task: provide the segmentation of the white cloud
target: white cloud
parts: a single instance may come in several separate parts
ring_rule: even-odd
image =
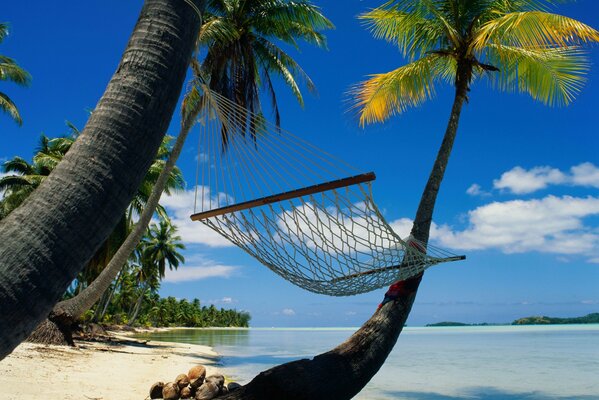
[[[453,231],[447,226],[437,227],[434,236],[445,247],[464,250],[499,249],[506,253],[519,253],[533,251],[560,254],[572,254],[585,255],[594,259],[599,248],[599,234],[597,230],[584,225],[583,218],[599,215],[599,198],[593,197],[580,198],[568,196],[558,197],[550,195],[541,199],[494,202],[477,208],[468,213],[469,226],[461,231]]]
[[[483,190],[479,184],[473,183],[466,191],[467,194],[473,196],[478,196],[485,197],[490,195],[490,193]]]
[[[167,270],[165,276],[164,281],[173,283],[194,281],[212,278],[228,278],[237,272],[240,267],[219,264],[202,258],[203,257],[193,257],[189,260],[186,260],[186,264],[175,270]],[[229,298],[222,298],[225,299],[233,299]]]
[[[547,166],[538,166],[528,170],[518,166],[502,174],[500,178],[494,181],[494,189],[505,190],[515,194],[526,194],[543,189],[551,185],[556,185],[561,184],[575,186],[581,186],[599,188],[599,168],[590,162],[587,162],[571,167],[569,172],[563,172],[558,169]],[[472,188],[479,185],[473,184]]]
[[[286,308],[282,310],[281,313],[286,316],[292,316],[296,315],[296,313],[293,309],[289,308]]]
[[[220,299],[213,299],[205,301],[202,302],[206,303],[213,304],[215,305],[220,304],[226,304],[228,305],[233,304],[238,302],[237,300],[231,297],[224,297]]]
[[[599,188],[599,168],[591,163],[587,162],[571,168],[571,182],[576,185]]]
[[[178,232],[184,242],[188,244],[202,244],[213,247],[228,247],[234,245],[218,233],[200,222],[195,222],[190,219],[190,215],[193,214],[195,199],[195,190],[192,190],[180,192],[169,195],[163,194],[160,201],[161,204],[168,209],[172,221],[178,228]],[[205,187],[205,198],[209,198],[210,194]],[[220,193],[219,195],[223,200],[227,195]],[[197,202],[201,202],[200,197]],[[201,187],[198,192],[201,193]]]
[[[557,169],[545,166],[541,167],[535,167],[530,170],[526,170],[518,166],[511,170],[503,173],[498,180],[494,180],[493,184],[495,189],[507,190],[515,194],[524,194],[531,193],[538,190],[546,188],[549,184],[558,184],[566,182],[566,177],[562,172]]]

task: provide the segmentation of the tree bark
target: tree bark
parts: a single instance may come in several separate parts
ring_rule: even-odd
[[[459,120],[464,102],[467,100],[467,95],[472,74],[472,65],[466,60],[462,61],[458,61],[458,70],[456,76],[456,89],[454,101],[444,137],[432,169],[420,200],[411,232],[413,237],[426,245],[428,242],[434,209],[437,197],[445,172],[453,146],[457,132]]]
[[[51,174],[23,204],[0,222],[0,360],[10,353],[48,314],[68,285],[108,236],[122,215],[153,159],[169,124],[180,93],[199,28],[199,17],[184,0],[147,0],[119,65],[85,128],[64,159]]]

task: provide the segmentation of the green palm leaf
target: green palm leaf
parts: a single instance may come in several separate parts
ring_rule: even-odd
[[[432,54],[390,72],[372,75],[370,79],[357,85],[351,90],[350,95],[354,98],[352,108],[359,111],[359,119],[362,126],[377,121],[383,121],[394,115],[399,114],[411,107],[417,107],[435,95],[435,83],[439,81],[450,81],[455,74],[456,64],[454,58],[436,54]]]
[[[22,119],[20,114],[16,106],[8,96],[0,91],[0,110],[5,112],[9,114],[15,121],[20,127],[22,124]]]
[[[584,74],[591,68],[585,53],[580,48],[575,46],[540,49],[526,49],[503,45],[488,45],[488,52],[490,61],[504,67],[500,73],[491,75],[490,78],[494,86],[502,90],[526,93],[548,105],[567,105],[573,101],[575,97],[581,90],[585,82]]]

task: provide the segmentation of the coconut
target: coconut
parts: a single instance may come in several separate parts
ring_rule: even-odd
[[[165,385],[162,391],[162,397],[166,400],[178,400],[180,395],[180,391],[178,385],[174,382],[170,382]]]
[[[224,385],[225,380],[224,376],[219,374],[215,374],[205,378],[205,381],[208,382],[212,382],[216,384],[219,388],[222,388]]]
[[[206,375],[206,369],[205,367],[201,365],[197,365],[197,366],[192,367],[189,371],[187,375],[190,381],[192,381],[195,379],[201,378],[203,383],[203,381]]]
[[[184,389],[183,388],[188,386],[190,382],[188,376],[184,374],[181,374],[176,377],[175,381],[180,389]]]
[[[150,399],[161,399],[162,397],[162,393],[164,385],[164,383],[162,382],[156,382],[151,386],[150,393]]]
[[[192,380],[190,380],[190,386],[192,390],[192,392],[195,392],[204,382],[204,378],[202,377],[197,378]]]
[[[185,387],[180,390],[180,395],[181,399],[188,399],[192,397],[191,390],[189,387]]]
[[[219,393],[219,387],[215,383],[211,382],[206,382],[200,386],[196,392],[195,396],[195,400],[211,400],[216,397]]]

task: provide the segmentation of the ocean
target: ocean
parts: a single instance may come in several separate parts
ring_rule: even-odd
[[[549,326],[418,327],[406,327],[392,352],[379,372],[355,399],[367,400],[392,399],[425,400],[489,399],[563,400],[568,399],[584,400],[599,399],[599,325],[555,325]],[[226,376],[245,384],[259,372],[278,364],[302,358],[308,358],[332,348],[350,336],[357,328],[251,328],[247,329],[184,329],[152,334],[150,339],[209,345],[222,356],[220,369]]]

